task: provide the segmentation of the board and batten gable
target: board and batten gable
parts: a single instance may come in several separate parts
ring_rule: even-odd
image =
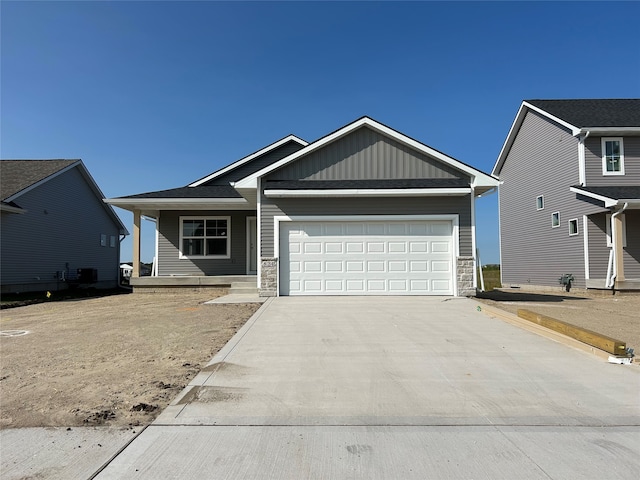
[[[603,175],[602,148],[602,137],[590,136],[585,140],[585,164],[586,186],[629,186],[640,185],[640,136],[629,136],[623,137],[624,163],[625,175]],[[619,137],[619,135],[610,135],[613,137]]]
[[[575,279],[574,286],[585,288],[584,231],[583,216],[603,210],[599,207],[576,199],[576,195],[570,191],[570,187],[579,183],[578,139],[566,128],[533,111],[528,111],[507,156],[500,173],[499,201],[502,285],[527,285],[558,286],[560,276],[571,273]],[[578,219],[578,235],[569,236],[569,223],[571,219]],[[560,213],[560,225],[552,229],[552,215],[555,211]],[[543,195],[544,207],[541,211],[537,209],[537,197]]]
[[[102,201],[91,188],[78,168],[71,169],[47,181],[18,197],[15,202],[28,212],[21,214],[10,214],[3,212],[1,216],[1,282],[3,292],[52,290],[65,287],[65,283],[57,279],[57,272],[69,272],[74,276],[78,268],[95,268],[98,272],[97,288],[116,288],[119,280],[120,227],[107,212]],[[106,246],[101,244],[101,235],[106,235]]]
[[[450,166],[428,156],[370,128],[363,126],[339,139],[269,174],[267,180],[363,180],[386,179],[440,178],[468,178],[468,176]]]
[[[247,217],[256,217],[256,211],[208,211],[204,210],[180,211],[164,210],[159,213],[158,220],[158,275],[203,276],[230,275],[246,275],[247,251]],[[230,217],[231,225],[230,248],[230,258],[180,258],[180,220],[181,216],[202,217],[212,216],[217,217]]]

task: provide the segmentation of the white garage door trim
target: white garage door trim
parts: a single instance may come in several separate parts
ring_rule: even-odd
[[[338,222],[389,221],[450,221],[452,226],[452,242],[453,248],[452,257],[452,289],[454,296],[457,291],[457,282],[456,259],[459,255],[459,215],[455,214],[451,215],[348,215],[342,216],[338,215],[328,216],[274,216],[274,256],[281,262],[280,253],[280,222]],[[280,267],[278,267],[277,284],[277,295],[280,296]]]

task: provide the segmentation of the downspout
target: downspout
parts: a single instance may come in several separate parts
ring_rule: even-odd
[[[616,263],[617,263],[616,252],[617,237],[623,233],[617,231],[616,227],[615,218],[626,210],[628,206],[628,203],[625,203],[621,209],[611,215],[612,250],[610,258],[608,273],[612,271],[611,277],[607,278],[605,286],[607,288],[613,288],[615,284],[615,280],[617,276],[617,272]]]
[[[586,166],[585,143],[591,132],[588,129],[584,135],[579,137],[578,151],[579,165],[579,183],[582,187],[586,185]]]

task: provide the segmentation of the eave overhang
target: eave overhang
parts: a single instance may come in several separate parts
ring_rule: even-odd
[[[621,207],[627,204],[629,209],[640,209],[640,198],[632,198],[628,199],[620,198],[613,198],[592,192],[576,187],[570,187],[570,191],[577,194],[602,202],[605,208],[612,208]]]
[[[140,211],[145,215],[156,218],[159,211],[164,210],[250,210],[255,209],[255,205],[253,205],[244,198],[142,198],[138,199],[126,198],[113,198],[103,200],[109,204],[130,211]]]
[[[27,210],[20,207],[3,202],[0,202],[0,211],[8,213],[17,214],[23,214],[27,213]]]

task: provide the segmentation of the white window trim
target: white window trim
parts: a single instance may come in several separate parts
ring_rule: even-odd
[[[573,218],[575,219],[571,219],[568,221],[569,235],[570,236],[575,236],[579,235],[579,225],[578,218]],[[576,233],[571,233],[571,226],[572,222],[575,222],[575,227],[576,225],[575,232]]]
[[[536,207],[537,211],[544,210],[544,195],[540,195],[536,197]],[[541,200],[542,205],[540,208],[538,205],[538,200]]]
[[[606,214],[606,229],[607,243],[607,247],[613,247],[612,238],[611,217],[613,216],[610,214]],[[626,219],[625,214],[620,214],[619,216],[621,220],[622,224],[622,238],[623,248],[627,247]]]
[[[552,228],[556,228],[560,227],[561,222],[560,221],[560,212],[558,211],[551,213],[552,221]],[[558,217],[558,221],[557,225],[554,225],[554,215],[556,215],[556,213]]]
[[[231,241],[231,216],[199,216],[179,216],[179,259],[230,259]],[[183,254],[183,220],[227,220],[227,248],[226,255],[187,255]],[[207,238],[205,235],[203,239]]]
[[[601,137],[601,143],[602,163],[603,175],[606,176],[625,175],[624,158],[624,146],[623,137]],[[606,148],[606,141],[620,141],[620,170],[611,172],[612,171],[607,171]]]

